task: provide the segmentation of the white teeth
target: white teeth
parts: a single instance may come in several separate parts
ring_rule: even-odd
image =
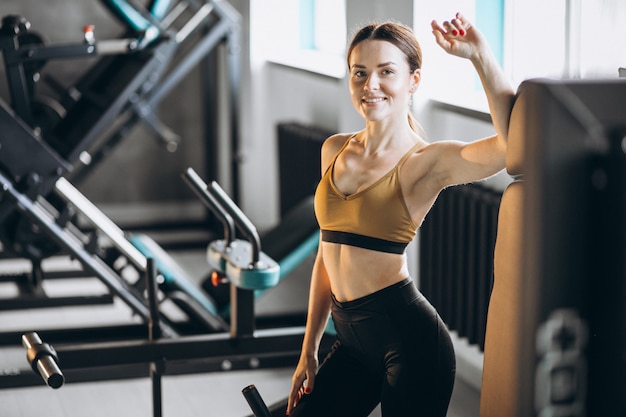
[[[363,100],[367,103],[372,103],[384,101],[384,98],[372,98],[370,99],[365,99]]]

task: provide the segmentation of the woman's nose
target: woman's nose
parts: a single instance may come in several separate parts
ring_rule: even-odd
[[[378,78],[376,74],[369,75],[366,81],[365,86],[368,91],[377,90],[379,87],[379,82]]]

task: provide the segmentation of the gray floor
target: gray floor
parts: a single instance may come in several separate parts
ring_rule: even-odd
[[[44,415],[48,417],[120,417],[124,416],[143,417],[152,416],[151,382],[147,379],[68,384],[56,390],[43,386],[0,390],[0,417],[31,417]],[[248,416],[252,413],[240,391],[249,384],[255,384],[268,404],[281,400],[289,392],[292,368],[287,368],[211,373],[177,376],[166,376],[163,380],[163,416],[190,417],[229,416]],[[62,323],[67,327],[89,325],[89,323],[137,320],[123,303],[116,303],[112,306],[69,307],[42,310],[0,311],[0,331],[42,329]],[[457,378],[448,417],[478,417],[478,394],[476,390]],[[50,295],[74,293],[104,291],[102,284],[96,280],[83,279],[79,280],[57,280],[46,287]],[[289,290],[293,297],[276,299],[269,295],[258,303],[270,309],[280,302],[298,305],[306,295],[306,286],[290,283],[284,283],[294,287]],[[203,253],[177,253],[177,259],[193,276],[202,276],[205,269]],[[6,372],[15,361],[25,361],[23,350],[17,349],[0,349],[0,372]],[[0,265],[0,273],[7,273],[24,268],[24,264],[2,261]],[[9,284],[0,284],[0,299],[12,296],[14,290]],[[67,259],[60,259],[57,266],[65,268],[69,266]],[[51,260],[47,267],[54,270],[56,260]],[[375,410],[371,417],[381,416],[379,410]]]
[[[32,417],[36,416],[59,417],[120,417],[124,416],[143,417],[153,416],[150,380],[138,379],[137,380],[68,384],[55,391],[45,386],[38,387],[0,390],[0,417]],[[242,389],[253,382],[268,404],[281,400],[285,397],[289,389],[292,369],[287,368],[268,370],[242,371],[182,376],[169,376],[163,379],[163,416],[184,417],[239,417],[251,415],[251,411],[241,393]],[[474,392],[461,382],[457,382],[447,417],[471,417],[478,416],[478,403]],[[378,409],[370,417],[381,416]]]

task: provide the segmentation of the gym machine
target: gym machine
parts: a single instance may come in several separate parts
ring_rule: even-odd
[[[27,360],[34,372],[42,378],[46,385],[54,389],[60,388],[65,382],[65,376],[60,368],[58,356],[54,348],[47,343],[44,343],[36,332],[29,332],[22,335],[22,344],[26,351]],[[254,417],[271,417],[285,414],[281,410],[281,414],[274,414],[268,407],[254,384],[250,384],[242,389],[242,394],[253,412]],[[162,398],[161,375],[158,370],[157,365],[151,363],[150,368],[152,387],[152,395],[153,417],[159,417],[163,415],[162,406]]]
[[[169,337],[168,328],[162,321],[158,310],[157,291],[157,268],[154,258],[147,258],[145,271],[147,294],[149,340],[95,343],[78,345],[61,345],[54,349],[42,342],[38,335],[29,332],[22,336],[23,345],[28,349],[27,356],[32,368],[53,388],[59,388],[67,380],[81,381],[80,369],[88,368],[91,375],[97,367],[99,375],[117,366],[148,365],[152,385],[153,410],[155,416],[161,416],[161,377],[169,371],[176,373],[198,372],[207,369],[201,365],[218,363],[224,370],[232,368],[234,363],[246,362],[249,368],[259,368],[266,359],[276,367],[276,358],[289,358],[293,363],[298,357],[304,332],[304,326],[287,328],[256,330],[254,316],[254,292],[274,287],[280,280],[280,265],[260,250],[260,239],[254,226],[216,182],[206,185],[192,169],[185,171],[185,178],[208,207],[214,211],[225,227],[225,238],[211,242],[207,252],[207,261],[214,271],[229,282],[231,299],[230,323],[229,331],[204,335]],[[264,416],[271,415],[254,386],[248,386],[242,391],[256,415]],[[329,351],[334,338],[331,332],[326,332],[322,340],[320,351],[324,353]],[[245,235],[247,240],[235,239],[235,228]],[[63,363],[64,373],[60,370],[59,363]],[[95,379],[106,379],[101,375]],[[26,375],[18,375],[22,380]]]
[[[82,263],[85,269],[96,275],[146,323],[152,322],[157,315],[164,338],[157,341],[168,357],[168,366],[179,372],[219,370],[223,365],[210,360],[203,366],[194,365],[189,369],[188,361],[173,366],[177,359],[205,357],[207,351],[216,356],[233,355],[236,359],[229,360],[230,368],[253,366],[249,360],[240,358],[250,355],[267,358],[267,365],[256,358],[252,363],[256,366],[277,366],[299,350],[302,334],[301,325],[268,327],[257,330],[254,310],[255,294],[273,287],[282,279],[281,265],[261,251],[259,234],[253,225],[217,183],[205,184],[191,168],[184,173],[184,177],[201,199],[223,221],[225,239],[212,241],[207,251],[207,258],[211,268],[220,279],[228,281],[230,292],[228,315],[217,314],[210,296],[203,293],[178,273],[180,268],[163,251],[155,250],[159,245],[147,246],[133,245],[121,230],[64,179],[59,179],[55,185],[55,192],[74,207],[78,214],[88,219],[99,233],[98,237],[89,239],[60,224],[42,204],[18,192],[4,176],[0,174],[4,201],[11,200],[51,238]],[[166,310],[152,309],[143,295],[146,289],[145,280],[126,281],[124,272],[125,268],[132,268],[142,277],[147,273],[148,259],[154,259],[159,279],[159,288],[165,300],[171,300],[191,318],[193,326],[173,320]],[[140,325],[130,325],[126,331],[108,339],[134,339],[117,347],[122,349],[108,358],[108,348],[94,356],[105,361],[104,365],[135,363],[151,356],[149,352],[142,352],[145,343],[141,340],[146,328],[140,329]],[[122,256],[125,263],[118,271],[88,247],[93,240],[107,240],[116,255],[115,264]],[[86,359],[79,346],[73,346],[69,343],[62,352],[64,366],[72,368],[87,366],[84,360],[93,362],[93,358]],[[13,374],[0,378],[0,385],[4,387],[32,384],[22,371]],[[107,367],[108,378],[120,378],[141,375],[143,371]],[[84,339],[107,340],[103,335],[97,336],[98,328],[91,328],[67,333],[75,336],[80,333]],[[308,238],[292,252],[308,257],[316,248]],[[73,380],[84,380],[93,377],[90,372],[79,373]],[[207,335],[207,339],[180,340],[189,335]],[[283,263],[288,271],[295,262],[292,255]],[[248,240],[235,239],[236,230],[244,234]],[[113,333],[113,329],[105,329],[109,336]],[[117,349],[113,343],[111,350]]]
[[[119,296],[143,321],[147,319],[146,310],[141,304],[141,293],[145,288],[143,281],[136,278],[144,273],[147,257],[155,258],[158,267],[160,279],[159,287],[165,297],[164,301],[171,301],[190,318],[187,322],[176,322],[177,333],[197,333],[221,331],[227,328],[226,322],[232,309],[229,287],[223,284],[213,287],[223,281],[217,272],[209,270],[209,277],[201,288],[170,255],[148,236],[139,234],[128,234],[123,231],[64,178],[58,179],[54,190],[56,197],[65,202],[66,206],[93,228],[91,235],[83,234],[67,217],[55,212],[43,197],[33,200],[21,193],[0,172],[0,178],[4,191],[3,201],[5,205],[11,201],[36,227],[42,241],[48,241],[59,246],[59,250],[71,254],[82,266],[82,274],[96,277],[110,289],[110,297]],[[315,252],[318,242],[318,228],[313,214],[312,201],[306,200],[276,227],[259,240],[266,244],[272,257],[279,260],[281,280]],[[145,330],[140,324],[129,324],[78,329],[51,329],[40,332],[49,340],[55,342],[73,340],[114,339],[144,336]],[[280,312],[278,317],[267,315],[257,319],[259,326],[267,328],[304,323],[304,307],[295,312]],[[212,196],[205,191],[206,185],[190,167],[185,173],[185,179],[192,188],[204,201]],[[234,238],[235,232],[232,220],[213,207],[213,212],[225,222],[224,235],[228,242]],[[0,344],[13,344],[16,336],[21,332],[9,331],[0,334]],[[257,289],[255,293],[256,298],[268,289]],[[219,189],[219,185],[213,184],[212,189]],[[216,242],[209,246],[209,254]]]
[[[626,79],[567,80],[533,79],[525,81],[520,85],[510,119],[507,154],[507,171],[516,178],[504,191],[499,212],[498,234],[494,256],[494,285],[489,309],[481,387],[481,414],[516,417],[539,416],[610,416],[626,415],[626,328],[624,302],[626,294],[626,209],[626,117]]]
[[[82,43],[63,45],[46,45],[43,36],[30,29],[30,24],[24,17],[12,15],[4,16],[0,30],[0,45],[4,59],[13,116],[26,124],[72,166],[71,174],[73,182],[78,182],[78,173],[96,165],[120,142],[133,124],[141,120],[159,136],[169,150],[174,151],[180,138],[156,118],[155,110],[160,101],[203,59],[222,41],[228,46],[229,98],[231,102],[231,139],[236,142],[237,131],[236,112],[239,72],[239,14],[225,1],[195,1],[152,0],[146,11],[125,0],[102,0],[104,5],[112,11],[129,30],[122,39],[97,40],[93,26],[85,26]],[[41,70],[48,60],[88,57],[101,57],[73,86],[65,87],[57,80],[48,75],[43,77],[60,97],[44,96],[36,93]]]
[[[73,228],[72,234],[79,235],[81,230],[70,224],[74,214],[72,207],[57,195],[60,188],[75,194],[68,180],[77,181],[108,155],[112,148],[119,144],[133,124],[143,121],[156,132],[170,150],[174,150],[179,138],[156,118],[155,110],[160,101],[203,59],[221,42],[228,46],[231,145],[237,149],[236,101],[238,86],[239,15],[226,1],[191,1],[153,0],[145,11],[127,0],[102,0],[129,29],[121,39],[97,40],[93,27],[87,26],[82,40],[76,44],[46,45],[43,36],[30,28],[30,23],[21,16],[5,16],[0,27],[0,43],[10,95],[10,105],[0,99],[0,170],[5,178],[3,182],[50,213],[43,215],[66,228]],[[1,281],[16,281],[22,295],[2,305],[6,309],[29,308],[113,302],[110,295],[50,298],[46,296],[42,283],[44,278],[56,278],[55,274],[42,270],[42,260],[58,254],[64,255],[63,248],[21,210],[15,210],[14,201],[1,201],[0,206],[0,240],[2,244],[1,256],[23,258],[30,261],[32,272],[15,276],[3,275]],[[59,97],[47,97],[37,92],[41,71],[48,60],[96,57],[100,58],[75,84],[67,88],[51,77],[45,78]],[[81,272],[71,271],[58,277],[85,276]],[[88,245],[91,252],[98,250],[97,242],[93,241]],[[236,170],[233,166],[233,180],[236,185]]]

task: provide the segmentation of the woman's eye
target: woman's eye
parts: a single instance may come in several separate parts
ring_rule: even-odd
[[[384,69],[382,72],[383,75],[388,75],[393,74],[393,71],[390,69]]]
[[[361,71],[357,71],[354,73],[355,77],[361,77],[365,76],[365,72]]]

